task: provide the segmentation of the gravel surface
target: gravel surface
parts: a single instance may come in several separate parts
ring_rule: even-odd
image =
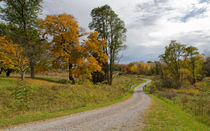
[[[57,118],[30,124],[25,124],[12,128],[7,129],[4,131],[113,131],[111,130],[118,131],[133,131],[139,128],[144,124],[140,123],[143,114],[146,109],[147,109],[151,102],[150,98],[143,91],[143,87],[151,81],[147,80],[146,82],[142,84],[135,88],[133,96],[129,99],[125,101],[105,107],[89,111],[79,113]]]

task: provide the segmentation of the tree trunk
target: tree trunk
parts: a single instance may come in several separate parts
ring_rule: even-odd
[[[109,67],[108,63],[105,63],[104,66],[105,79],[107,80],[107,83],[109,83],[109,78],[110,80],[109,75]]]
[[[99,82],[101,83],[102,82],[106,79],[105,76],[105,75],[98,71],[94,72],[92,74],[92,82],[95,84]]]
[[[111,57],[110,62],[109,68],[110,66],[109,71],[109,85],[112,85],[113,75],[113,61]]]
[[[11,69],[7,69],[6,74],[7,77],[9,77],[12,71]]]
[[[30,62],[31,74],[31,78],[35,78],[34,63],[33,61]]]
[[[24,81],[24,71],[21,71],[21,81]]]
[[[112,67],[110,68],[110,80],[109,80],[109,85],[112,85],[112,80],[113,80],[113,70]],[[110,65],[111,66],[111,65]]]
[[[72,81],[72,84],[75,84],[75,81],[72,75],[71,70],[73,67],[73,65],[71,63],[69,66],[69,80]]]
[[[192,84],[193,86],[196,82],[195,69],[195,64],[193,60],[192,66],[192,70],[193,78]]]

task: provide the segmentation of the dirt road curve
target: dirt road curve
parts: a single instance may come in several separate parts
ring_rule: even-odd
[[[146,80],[148,81],[138,86],[135,90],[133,96],[129,99],[125,101],[120,103],[114,104],[110,106],[102,108],[84,112],[75,114],[68,116],[53,119],[33,124],[27,124],[19,126],[14,128],[6,129],[6,131],[113,131],[111,130],[118,131],[133,131],[137,128],[141,128],[139,127],[143,125],[140,123],[141,117],[145,110],[147,109],[151,102],[150,98],[142,91],[143,86],[150,82],[150,80]]]

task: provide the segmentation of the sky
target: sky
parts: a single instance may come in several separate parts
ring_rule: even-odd
[[[92,9],[107,4],[118,14],[119,18],[125,22],[127,30],[127,39],[125,43],[127,45],[127,49],[121,52],[120,58],[120,63],[126,64],[135,61],[140,61],[159,60],[158,56],[164,52],[164,47],[170,44],[170,40],[177,40],[178,43],[194,46],[198,48],[200,52],[210,55],[210,0],[44,0],[43,5],[42,3],[43,8],[42,17],[44,17],[48,14],[60,14],[65,13],[70,14],[74,16],[78,22],[80,26],[86,29],[86,31],[90,31],[87,25],[91,22],[91,18],[90,14]]]

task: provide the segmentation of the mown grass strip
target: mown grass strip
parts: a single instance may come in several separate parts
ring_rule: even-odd
[[[0,127],[5,128],[12,127],[12,125],[15,125],[23,123],[32,122],[41,120],[45,120],[53,118],[60,117],[73,114],[76,113],[82,112],[99,108],[107,106],[120,102],[124,101],[130,98],[132,95],[134,91],[135,87],[146,81],[144,81],[142,80],[140,83],[136,84],[130,88],[129,92],[128,92],[123,96],[117,98],[110,101],[104,102],[105,103],[95,104],[90,104],[86,106],[82,107],[78,107],[68,110],[61,110],[56,112],[44,113],[29,113],[20,117],[15,117],[7,119],[0,119]]]
[[[206,125],[197,121],[193,116],[181,110],[181,108],[177,105],[173,104],[172,101],[169,100],[164,98],[160,98],[156,96],[152,95],[150,95],[153,101],[153,104],[149,111],[148,111],[144,121],[142,122],[147,125],[141,130],[146,131],[209,131],[210,129],[210,127],[209,127]]]

